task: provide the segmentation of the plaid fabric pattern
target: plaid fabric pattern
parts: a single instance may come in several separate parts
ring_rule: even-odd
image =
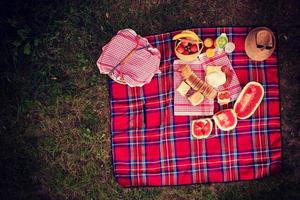
[[[173,69],[174,75],[173,74],[174,86],[174,115],[177,116],[187,115],[192,116],[198,115],[199,116],[208,116],[214,114],[214,101],[206,98],[204,100],[200,105],[196,106],[191,105],[187,98],[182,96],[177,92],[175,91],[182,81],[182,78],[180,74],[177,70],[181,65],[187,63],[180,60],[175,60],[173,65]],[[205,71],[208,66],[228,66],[232,71],[232,80],[226,89],[223,85],[218,87],[218,91],[226,90],[230,92],[231,96],[231,101],[236,100],[241,90],[240,84],[236,74],[234,71],[230,61],[226,53],[220,53],[216,52],[216,55],[212,58],[206,58],[205,54],[201,54],[200,59],[189,63],[190,66],[200,79],[205,80]]]
[[[231,41],[235,42],[236,48],[233,54],[228,54],[242,87],[251,80],[261,82],[265,90],[264,99],[252,117],[245,120],[239,120],[236,128],[228,132],[223,132],[217,129],[217,136],[209,139],[202,140],[192,139],[190,131],[190,121],[200,117],[174,116],[173,60],[177,58],[174,53],[174,43],[171,38],[180,31],[148,36],[148,41],[161,52],[160,74],[155,75],[150,83],[143,86],[133,88],[110,81],[111,123],[113,164],[115,177],[119,184],[126,187],[135,186],[157,186],[191,184],[196,183],[222,182],[257,179],[274,174],[281,169],[281,142],[280,109],[277,58],[276,51],[265,62],[256,62],[249,60],[244,50],[244,41],[250,28],[202,28],[192,29],[202,38],[208,37],[215,38],[224,31]],[[215,111],[233,106],[232,103],[221,107],[215,102]]]

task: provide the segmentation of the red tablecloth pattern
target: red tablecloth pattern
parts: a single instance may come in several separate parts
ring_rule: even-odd
[[[219,136],[204,140],[192,139],[190,131],[190,121],[201,117],[174,116],[173,60],[177,58],[174,53],[174,43],[171,38],[181,31],[147,36],[148,41],[161,52],[161,58],[160,69],[162,73],[154,76],[150,83],[140,87],[129,87],[109,80],[111,115],[112,152],[114,169],[114,174],[118,183],[125,187],[136,186],[155,186],[178,185],[215,182],[223,182],[258,179],[278,172],[281,168],[281,142],[280,109],[278,67],[276,50],[266,61],[260,62],[251,61],[244,52],[244,43],[247,33],[252,29],[247,27],[198,28],[193,29],[203,40],[208,37],[215,39],[220,33],[225,32],[230,40],[235,43],[236,47],[233,53],[229,54],[229,58],[242,86],[251,81],[261,82],[265,90],[264,99],[252,117],[245,120],[239,120],[236,128],[228,132],[217,130]],[[214,112],[227,107],[233,107],[232,103],[222,107],[215,103]]]

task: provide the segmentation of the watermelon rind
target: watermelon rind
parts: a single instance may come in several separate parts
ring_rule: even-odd
[[[198,139],[204,139],[210,136],[211,133],[213,128],[213,124],[211,119],[209,118],[205,118],[203,119],[193,120],[191,124],[192,136]],[[208,134],[206,135],[199,136],[195,135],[193,127],[194,127],[194,123],[196,123],[200,121],[207,121],[210,125],[210,130]]]
[[[239,95],[234,105],[233,109],[234,111],[237,115],[238,119],[247,119],[252,116],[260,104],[264,96],[264,90],[263,86],[259,83],[254,81],[250,81],[252,82],[247,83]],[[255,105],[251,112],[247,115],[242,117],[238,115],[241,113],[236,112],[236,107],[240,102],[242,99],[248,87],[252,86],[251,85],[259,86],[260,89],[261,87],[262,93],[262,94],[258,101]]]
[[[214,122],[216,123],[217,127],[223,131],[228,131],[232,130],[236,127],[237,123],[237,116],[233,109],[224,109],[226,110],[222,110],[216,113],[213,117]],[[222,112],[226,112],[227,110],[231,110],[229,111],[233,114],[235,121],[234,119],[234,124],[231,126],[227,127],[223,127],[220,123],[219,119],[217,118],[217,114],[218,115]]]

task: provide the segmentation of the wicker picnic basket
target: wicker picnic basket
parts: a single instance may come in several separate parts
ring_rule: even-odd
[[[159,68],[160,60],[161,55],[158,49],[152,47],[149,43],[147,39],[140,36],[136,34],[133,30],[129,29],[125,29],[118,32],[102,49],[102,53],[99,58],[97,62],[97,66],[102,74],[106,74],[112,79],[117,82],[121,84],[126,84],[132,87],[140,87],[147,83],[149,83],[154,75],[160,72]]]

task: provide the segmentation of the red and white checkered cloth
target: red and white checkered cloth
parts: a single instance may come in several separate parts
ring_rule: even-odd
[[[193,71],[197,74],[200,79],[204,80],[205,76],[205,71],[208,66],[228,66],[232,71],[232,80],[228,87],[225,88],[223,85],[218,87],[218,91],[226,90],[230,92],[231,96],[231,101],[236,100],[241,90],[240,82],[239,81],[228,57],[226,53],[222,52],[217,52],[213,58],[206,58],[205,54],[201,54],[200,59],[189,63],[179,60],[175,60],[173,65],[174,69],[174,87],[175,89],[179,86],[182,81],[181,73],[176,70],[183,64],[189,64]],[[209,99],[205,98],[203,102],[197,106],[193,106],[186,97],[182,96],[174,89],[175,94],[174,95],[174,116],[208,116],[214,114],[214,101]]]
[[[101,73],[106,74],[110,74],[111,78],[117,81],[125,81],[130,87],[142,86],[147,83],[149,83],[154,75],[155,74],[160,72],[159,68],[161,55],[158,49],[154,48],[149,44],[147,39],[140,36],[136,34],[133,30],[129,29],[125,29],[118,32],[117,35],[112,38],[111,41],[102,48],[102,53],[97,61],[97,65]],[[124,64],[120,64],[125,58],[126,62]],[[128,56],[134,49],[137,50]]]
[[[182,81],[183,81],[179,71],[178,73],[178,69],[182,64],[186,64],[186,62],[179,60],[175,60],[173,65],[174,71],[174,80],[173,78],[174,84],[174,115],[177,116],[206,116],[213,115],[214,107],[214,101],[209,99],[205,98],[203,102],[197,106],[193,106],[187,98],[188,97],[181,96],[176,90]],[[190,63],[189,64],[191,68],[197,75],[200,79],[204,80],[205,76],[205,72],[199,60],[197,60]]]

